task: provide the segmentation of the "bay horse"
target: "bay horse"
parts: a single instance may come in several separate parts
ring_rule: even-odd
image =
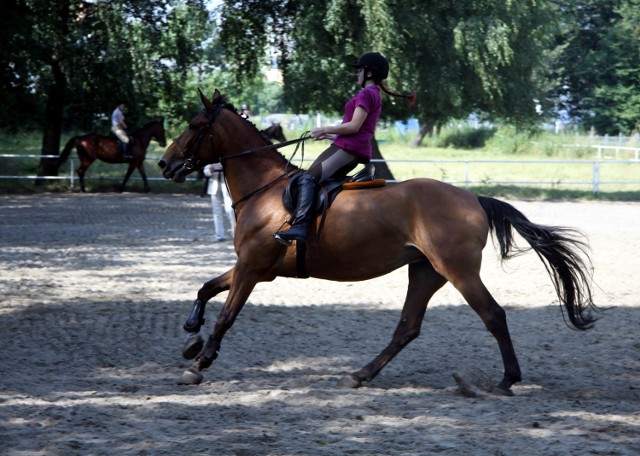
[[[84,176],[87,170],[96,159],[112,164],[123,163],[128,163],[128,167],[123,181],[119,190],[124,191],[127,182],[136,167],[143,180],[145,193],[150,191],[144,166],[144,162],[151,139],[155,139],[161,147],[166,147],[166,137],[162,119],[149,122],[131,135],[133,143],[130,151],[132,160],[125,160],[119,148],[117,138],[110,136],[104,136],[93,133],[81,136],[72,137],[66,144],[58,159],[58,166],[62,165],[68,157],[71,151],[75,146],[80,163],[77,169],[82,192],[86,192]]]
[[[451,282],[497,340],[504,366],[503,378],[493,389],[495,394],[512,395],[511,385],[521,380],[521,372],[507,325],[506,314],[487,289],[480,278],[482,252],[490,232],[496,235],[502,261],[532,249],[545,265],[570,324],[581,330],[589,329],[595,321],[591,285],[591,264],[586,243],[575,229],[534,224],[510,204],[491,197],[481,196],[437,180],[420,178],[372,189],[341,191],[327,213],[321,237],[317,237],[318,221],[311,226],[306,246],[306,270],[309,276],[334,281],[362,281],[383,275],[408,264],[408,289],[398,325],[387,347],[367,365],[343,378],[340,385],[355,388],[371,380],[410,342],[418,336],[429,300],[446,282]],[[199,92],[204,107],[166,150],[159,162],[164,177],[179,183],[190,173],[209,163],[221,161],[237,213],[237,221],[234,239],[237,261],[231,269],[203,284],[184,327],[188,334],[183,347],[183,357],[196,360],[180,377],[180,384],[197,384],[203,380],[202,371],[210,366],[218,354],[224,335],[231,327],[257,283],[274,280],[277,276],[298,277],[296,245],[284,246],[272,237],[290,217],[282,203],[283,192],[290,177],[301,171],[264,140],[254,125],[242,118],[216,89],[211,100]],[[199,335],[207,302],[223,291],[229,292],[211,334],[206,341]],[[514,228],[531,246],[523,249],[515,245]]]
[[[272,125],[265,129],[260,131],[262,135],[266,140],[270,140],[274,139],[280,142],[286,142],[287,140],[284,135],[282,126],[278,123],[272,123]]]

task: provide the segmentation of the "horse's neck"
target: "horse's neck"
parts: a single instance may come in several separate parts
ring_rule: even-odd
[[[279,153],[274,150],[264,150],[233,158],[224,161],[225,175],[227,179],[233,200],[236,201],[269,184],[285,173],[286,162]],[[232,137],[228,137],[229,141],[225,146],[225,156],[233,155],[269,145],[257,130],[247,123],[246,125],[236,125],[236,132]]]
[[[225,163],[225,176],[227,183],[233,202],[237,204],[241,202],[248,201],[255,197],[262,195],[269,190],[277,187],[281,181],[284,184],[286,171],[284,163],[272,163],[266,167],[264,162],[260,163],[254,159],[247,160],[244,156],[233,163],[229,162]]]
[[[144,127],[140,130],[139,130],[135,136],[141,146],[145,148],[149,146],[152,136],[151,129],[145,129]]]

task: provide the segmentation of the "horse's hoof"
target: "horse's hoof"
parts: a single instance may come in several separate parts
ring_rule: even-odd
[[[339,382],[339,386],[343,388],[358,388],[362,386],[362,382],[355,377],[354,375],[350,374],[351,375],[344,376]]]
[[[202,374],[198,371],[189,369],[184,371],[177,384],[184,385],[196,385],[202,382],[203,378]]]
[[[186,359],[192,359],[196,357],[200,352],[203,348],[204,342],[203,338],[198,334],[192,334],[187,337],[183,345],[182,356]]]
[[[510,388],[504,387],[499,384],[495,386],[489,391],[492,395],[510,397],[514,396],[514,394]]]

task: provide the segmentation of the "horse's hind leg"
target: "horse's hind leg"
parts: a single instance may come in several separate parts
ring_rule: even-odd
[[[205,322],[204,315],[206,305],[208,301],[220,293],[229,290],[233,278],[234,268],[233,268],[223,274],[205,283],[199,290],[191,312],[183,327],[188,334],[183,345],[182,355],[186,359],[194,359],[202,349],[204,342],[202,338],[199,334],[201,327]]]
[[[91,164],[92,162],[87,163],[81,160],[81,163],[77,171],[79,178],[81,190],[82,192],[86,192],[85,181],[85,175],[87,170]]]
[[[421,326],[428,303],[433,294],[446,283],[446,279],[436,272],[429,262],[422,262],[409,264],[409,285],[401,317],[390,343],[374,360],[359,370],[343,378],[340,383],[341,386],[357,388],[361,386],[363,381],[370,381],[408,344],[420,334]]]
[[[500,383],[494,388],[493,392],[504,395],[512,395],[511,386],[515,383],[521,381],[521,372],[507,325],[506,313],[491,295],[482,282],[478,273],[474,273],[470,277],[454,279],[452,283],[461,293],[467,302],[480,317],[487,328],[497,340],[503,361],[504,367],[504,376]]]
[[[83,193],[86,192],[85,181],[84,176],[85,178],[85,175],[86,169],[79,167],[77,170],[77,172],[79,179],[81,190]]]
[[[83,145],[78,144],[77,149],[77,153],[80,163],[79,167],[76,171],[79,177],[80,185],[82,192],[86,192],[85,183],[85,175],[87,170],[91,165],[95,159],[91,157],[91,156]]]

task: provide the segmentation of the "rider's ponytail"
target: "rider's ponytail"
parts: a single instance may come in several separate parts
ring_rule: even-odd
[[[415,92],[411,92],[406,94],[400,94],[392,92],[381,82],[383,81],[378,81],[378,84],[387,95],[392,96],[398,98],[403,98],[407,99],[408,106],[412,106],[416,105],[417,97]]]

